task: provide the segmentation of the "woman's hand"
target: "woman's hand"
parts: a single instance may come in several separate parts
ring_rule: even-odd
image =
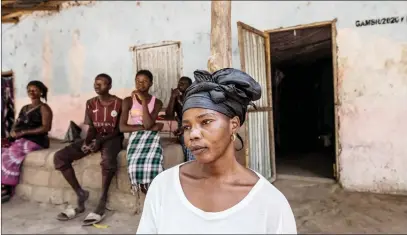
[[[145,101],[146,99],[146,98],[140,91],[136,90],[131,93],[138,97],[139,100],[141,101]]]
[[[23,131],[18,131],[12,130],[10,133],[11,137],[12,137],[16,139],[21,137],[25,134],[24,133]]]
[[[14,138],[16,138],[16,133],[13,129],[10,133],[10,136]]]

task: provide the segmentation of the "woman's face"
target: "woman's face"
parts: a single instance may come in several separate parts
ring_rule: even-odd
[[[210,163],[215,161],[225,153],[228,148],[234,148],[234,145],[232,141],[232,137],[233,133],[237,133],[239,126],[239,119],[236,117],[231,119],[228,117],[218,112],[207,109],[199,108],[191,108],[183,113],[183,120],[184,138],[186,146],[190,149],[197,160],[202,163]]]
[[[136,89],[139,91],[144,92],[148,92],[149,88],[153,85],[152,84],[149,78],[146,76],[142,74],[136,76],[135,81],[136,85]]]
[[[37,86],[31,85],[27,87],[27,93],[29,98],[32,99],[40,99],[41,95],[41,91]]]

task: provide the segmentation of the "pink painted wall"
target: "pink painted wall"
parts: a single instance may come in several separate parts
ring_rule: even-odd
[[[407,190],[407,64],[407,36],[405,41],[392,40],[387,37],[351,29],[343,29],[338,32],[339,58],[339,91],[340,105],[339,109],[340,129],[340,142],[341,146],[340,163],[341,183],[348,188],[356,188],[361,191],[369,191],[394,193]],[[407,23],[404,27],[407,33]]]

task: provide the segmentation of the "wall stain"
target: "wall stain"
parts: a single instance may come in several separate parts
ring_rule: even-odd
[[[32,28],[32,31],[35,32],[39,27],[37,23],[37,22],[34,21]]]
[[[346,57],[340,57],[342,58],[338,58],[338,69],[337,74],[338,72],[337,85],[337,89],[340,90],[341,90],[343,82],[345,72],[348,67],[348,58]]]
[[[83,84],[84,65],[85,61],[85,49],[80,41],[80,37],[81,33],[80,33],[79,29],[75,29],[72,35],[72,44],[69,53],[69,66],[70,70],[69,77],[69,83],[70,85],[69,90],[72,97],[79,97],[81,92],[81,88]]]
[[[402,48],[401,54],[400,65],[398,71],[400,74],[404,74],[407,75],[407,45],[403,45]],[[403,76],[406,78],[405,81],[406,83],[407,81],[407,76]]]
[[[49,31],[46,31],[45,34],[43,43],[42,54],[42,79],[46,86],[48,86],[49,90],[49,96],[52,96],[52,85],[53,87],[52,80],[52,52],[50,39],[50,35]]]
[[[196,33],[197,37],[197,39],[198,43],[202,42],[203,36],[202,38],[202,33]]]
[[[68,1],[64,2],[61,6],[61,8],[66,9],[73,8],[71,7],[84,6],[91,6],[95,5],[97,1],[84,1],[80,0],[82,1]]]
[[[391,69],[395,64],[395,63],[393,59],[387,59],[386,61],[385,59],[385,64],[384,65],[385,69]]]

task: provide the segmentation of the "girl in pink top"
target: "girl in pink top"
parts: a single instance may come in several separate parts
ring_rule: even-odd
[[[157,116],[163,105],[162,101],[149,94],[149,90],[152,85],[153,80],[153,76],[149,70],[140,70],[136,75],[135,84],[136,82],[136,89],[131,96],[124,99],[122,105],[122,113],[120,121],[120,128],[121,132],[131,132],[127,149],[128,173],[132,184],[133,193],[141,191],[146,193],[149,185],[158,174],[163,171],[162,163],[163,159],[162,150],[159,133],[164,124],[156,123]]]
[[[132,99],[132,106],[129,112],[128,124],[131,125],[143,125],[143,106],[139,102],[136,95],[134,95]],[[150,113],[152,113],[154,109],[156,100],[156,96],[152,96],[149,103],[148,104],[148,109]]]

